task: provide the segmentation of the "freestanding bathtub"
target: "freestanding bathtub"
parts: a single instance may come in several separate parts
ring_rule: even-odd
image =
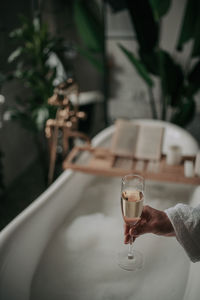
[[[170,300],[199,300],[200,290],[199,279],[200,263],[192,264],[175,238],[156,237],[150,234],[138,238],[134,246],[142,252],[145,258],[144,268],[136,272],[130,272],[120,269],[116,260],[117,253],[123,246],[123,228],[119,202],[120,194],[120,178],[114,178],[77,173],[67,170],[50,187],[0,233],[0,300],[7,300],[91,300],[125,299],[134,300],[153,300],[157,299]],[[145,202],[159,209],[165,209],[179,202],[189,203],[194,206],[200,199],[200,188],[191,185],[146,181]],[[168,144],[174,141],[182,146],[185,154],[195,154],[198,148],[196,141],[185,131],[173,125],[167,123],[144,120],[138,120],[138,122],[161,124],[166,128],[163,147],[164,153]],[[103,131],[94,138],[93,145],[104,146],[109,143],[114,127],[112,126]]]

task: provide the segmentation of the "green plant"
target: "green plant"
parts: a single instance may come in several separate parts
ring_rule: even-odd
[[[109,74],[108,59],[106,51],[105,42],[105,1],[100,2],[101,4],[99,6],[99,1],[95,0],[89,0],[91,1],[83,0],[74,0],[73,4],[74,20],[76,28],[81,40],[79,45],[77,45],[77,51],[91,63],[102,76],[103,87],[104,91],[104,100],[103,104],[104,114],[104,118],[105,126],[109,125],[108,124],[108,110],[107,106],[109,89],[108,88]]]
[[[103,55],[104,49],[104,33],[103,14],[96,0],[86,1],[88,0],[75,0],[73,5],[74,19],[77,30],[81,39],[81,45],[77,45],[77,49],[99,72],[104,73]]]
[[[200,37],[199,33],[200,27],[200,17],[199,19],[200,3],[198,0],[187,0],[181,28],[175,49],[176,53],[176,60],[169,51],[161,48],[160,43],[160,38],[162,34],[162,18],[170,10],[171,0],[126,0],[126,5],[128,9],[137,39],[138,45],[138,52],[134,53],[126,48],[121,43],[119,46],[145,83],[149,91],[152,114],[154,118],[160,118],[164,120],[168,119],[168,114],[169,108],[173,109],[170,117],[170,121],[181,126],[187,125],[192,119],[195,113],[195,102],[194,98],[200,87]],[[188,41],[192,42],[191,50],[185,65],[181,64],[177,57]],[[154,96],[155,78],[159,78],[161,93],[160,100],[161,112],[158,114],[155,103]]]
[[[14,68],[11,74],[12,79],[16,79],[22,82],[23,86],[28,90],[30,94],[28,98],[16,97],[17,106],[11,108],[11,117],[17,120],[26,128],[34,132],[39,132],[43,130],[47,119],[55,116],[55,109],[48,105],[47,100],[53,93],[54,84],[53,84],[56,77],[56,68],[49,65],[49,59],[51,54],[64,50],[62,39],[51,37],[46,24],[42,24],[39,17],[34,17],[34,19],[30,20],[23,16],[20,16],[21,27],[11,32],[9,37],[19,46],[9,55],[8,62],[13,64]]]
[[[52,53],[60,53],[65,51],[63,40],[59,38],[51,36],[48,31],[47,25],[42,23],[39,17],[37,16],[30,20],[24,16],[20,16],[20,27],[11,32],[10,37],[16,46],[16,48],[9,56],[8,61],[12,66],[12,70],[9,76],[9,80],[13,79],[18,80],[23,84],[26,96],[16,96],[16,104],[8,108],[12,120],[17,120],[24,127],[32,133],[36,144],[41,162],[43,164],[45,173],[47,173],[47,164],[46,159],[47,155],[46,144],[44,140],[44,129],[47,118],[54,118],[56,113],[56,108],[49,105],[47,101],[50,96],[52,96],[54,87],[54,81],[56,78],[56,67],[52,67],[49,61]]]

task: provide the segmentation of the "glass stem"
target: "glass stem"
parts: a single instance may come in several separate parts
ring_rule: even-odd
[[[133,253],[133,238],[131,235],[130,239],[128,253],[128,259],[133,259],[134,258]]]

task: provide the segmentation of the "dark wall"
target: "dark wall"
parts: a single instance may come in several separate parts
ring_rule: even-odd
[[[80,42],[75,29],[72,16],[72,1],[56,0],[33,1],[29,0],[21,0],[11,1],[0,1],[0,72],[5,73],[9,72],[11,69],[11,65],[6,62],[9,55],[16,47],[10,39],[9,34],[11,31],[19,26],[19,21],[18,16],[21,14],[31,18],[35,9],[39,8],[41,11],[42,20],[47,24],[50,32],[54,35],[64,37],[69,44]],[[5,182],[6,186],[9,186],[17,176],[21,174],[37,157],[37,151],[32,137],[29,131],[21,127],[17,122],[9,121],[4,121],[0,134],[0,149],[4,152],[4,157],[3,161]],[[100,75],[88,61],[79,55],[77,55],[71,62],[74,74],[79,84],[81,91],[98,90],[102,90],[102,79]],[[5,83],[0,93],[4,95],[6,100],[4,106],[4,111],[11,105],[15,103],[16,95],[22,95],[28,99],[28,96],[25,92],[23,85],[15,81]]]
[[[7,71],[9,67],[7,63],[7,59],[8,55],[12,50],[13,49],[13,45],[10,40],[9,37],[9,33],[15,28],[19,25],[18,16],[20,14],[24,14],[28,16],[32,15],[31,14],[31,8],[32,6],[31,1],[26,0],[8,1],[10,0],[6,1],[0,1],[0,71]]]

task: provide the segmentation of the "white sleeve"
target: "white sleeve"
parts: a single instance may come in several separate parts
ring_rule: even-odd
[[[200,261],[200,205],[196,206],[198,207],[193,208],[187,205],[181,204],[177,204],[177,205],[166,210],[165,211],[165,212],[169,218],[173,226],[175,231],[176,237],[179,242],[185,250],[187,254],[190,258],[192,262],[195,262]]]

